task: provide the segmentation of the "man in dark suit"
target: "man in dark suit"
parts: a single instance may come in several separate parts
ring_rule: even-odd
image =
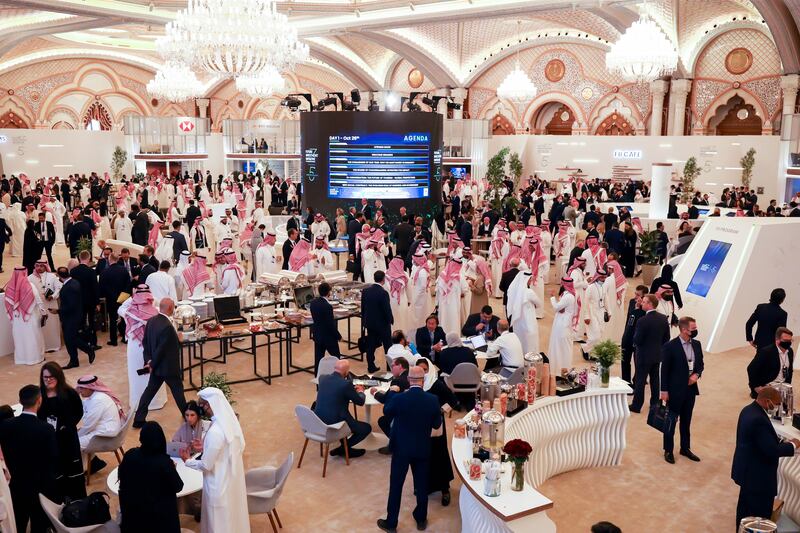
[[[189,200],[189,205],[186,210],[186,215],[185,215],[187,227],[191,229],[194,225],[196,219],[202,216],[202,213],[199,207],[195,205],[195,200]]]
[[[362,315],[362,325],[366,331],[366,348],[368,367],[368,372],[373,373],[379,370],[375,363],[375,351],[381,344],[386,352],[391,347],[391,327],[394,322],[388,293],[382,286],[386,274],[380,270],[374,273],[374,283],[362,291],[361,302],[361,309],[365,311]]]
[[[499,318],[493,315],[493,309],[488,305],[484,305],[480,312],[469,315],[462,329],[461,333],[466,337],[471,337],[477,335],[483,334],[488,342],[500,336],[497,327]]]
[[[775,332],[779,327],[785,327],[787,323],[787,312],[780,307],[786,296],[785,290],[781,288],[775,288],[770,295],[769,303],[761,304],[758,305],[746,323],[746,339],[753,347],[758,348],[773,344]],[[753,327],[757,323],[758,325],[754,339],[752,331]]]
[[[67,210],[72,210],[71,203],[71,199],[72,201],[71,194],[70,185],[66,179],[62,179],[61,183],[59,187],[61,194],[61,198]]]
[[[69,356],[69,362],[63,369],[75,368],[79,366],[77,349],[82,349],[88,356],[91,365],[95,358],[94,346],[80,336],[80,332],[84,318],[82,288],[79,282],[73,279],[66,267],[59,267],[57,273],[62,285],[59,295],[59,316],[66,350]]]
[[[760,389],[775,381],[784,382],[791,384],[793,373],[793,351],[791,346],[793,334],[790,330],[784,327],[779,327],[775,333],[773,342],[758,349],[757,353],[747,368],[749,386],[751,390],[751,397],[755,398]]]
[[[139,275],[139,267],[137,259],[130,256],[130,252],[128,248],[122,248],[120,252],[119,261],[123,266],[131,279]],[[100,274],[98,271],[98,275]]]
[[[12,235],[13,235],[11,230],[6,223],[5,219],[0,218],[0,273],[4,272],[2,268],[2,262],[5,246],[6,244],[10,242]]]
[[[424,369],[415,366],[409,372],[410,388],[406,392],[393,395],[384,407],[384,414],[393,418],[389,445],[392,455],[389,492],[387,504],[387,518],[377,520],[377,526],[384,531],[395,533],[397,526],[403,487],[409,468],[411,468],[416,496],[416,506],[412,513],[419,531],[427,527],[428,479],[430,467],[431,445],[431,432],[441,427],[442,423],[441,410],[436,396],[423,390]]]
[[[173,313],[175,304],[171,298],[163,298],[159,303],[159,313],[148,320],[146,324],[142,342],[145,367],[149,369],[149,383],[143,392],[134,418],[133,427],[140,428],[144,425],[150,403],[153,398],[163,384],[167,384],[182,416],[186,409],[186,402],[184,394],[180,356],[179,337],[170,319]]]
[[[510,267],[508,271],[504,272],[501,276],[499,286],[500,291],[503,293],[503,303],[504,307],[507,307],[508,295],[508,290],[515,277],[519,272],[519,259],[514,258],[509,262]]]
[[[435,315],[431,315],[426,320],[426,325],[416,330],[415,338],[417,350],[421,356],[430,358],[432,361],[436,362],[438,355],[446,341],[445,331],[439,325],[438,319]]]
[[[124,327],[122,327],[117,312],[121,303],[118,303],[120,293],[130,291],[131,281],[127,272],[121,263],[118,262],[116,257],[113,253],[110,257],[111,265],[104,270],[100,276],[98,285],[99,293],[104,298],[108,317],[109,341],[106,343],[111,346],[116,346],[118,333],[124,339]]]
[[[625,248],[625,237],[623,233],[616,224],[607,228],[603,238],[604,242],[606,242],[608,246],[608,252],[614,252],[620,256]]]
[[[349,221],[347,225],[348,243],[348,254],[355,257],[356,251],[356,235],[361,231],[365,221],[363,213],[357,213],[354,218]]]
[[[333,312],[333,308],[327,299],[331,291],[331,286],[327,283],[321,283],[318,289],[319,296],[311,301],[309,305],[312,319],[311,331],[314,341],[314,349],[315,363],[314,372],[316,376],[320,360],[322,359],[326,351],[331,355],[338,358],[340,357],[340,353],[338,342],[341,338]]]
[[[37,385],[26,385],[19,392],[19,399],[23,409],[22,413],[17,417],[0,422],[0,444],[11,478],[9,484],[17,531],[26,532],[30,521],[30,533],[45,533],[51,526],[39,502],[39,493],[43,494],[51,500],[60,501],[60,497],[57,492],[55,476],[59,458],[59,452],[54,429],[46,422],[39,420],[37,413],[42,403],[41,392]]]
[[[143,246],[148,243],[149,225],[149,220],[145,209],[140,209],[137,205],[133,204],[131,216],[133,220],[132,235],[132,239],[134,243]]]
[[[314,410],[315,414],[326,424],[335,424],[342,421],[346,422],[352,433],[347,440],[348,454],[350,458],[358,457],[364,455],[365,450],[352,448],[366,438],[372,431],[370,424],[354,419],[349,409],[350,402],[361,407],[366,402],[362,386],[355,387],[348,377],[350,369],[349,359],[339,359],[332,374],[320,376]],[[333,456],[344,455],[344,448],[340,446],[329,453]]]
[[[45,212],[40,212],[38,216],[38,220],[35,227],[35,231],[38,239],[43,249],[47,256],[48,263],[51,271],[55,271],[55,268],[52,257],[52,249],[55,242],[56,233],[55,228],[52,222],[46,221]]]
[[[78,214],[77,218],[70,228],[68,237],[68,241],[71,257],[76,257],[78,253],[78,244],[81,239],[87,239],[91,244],[92,238],[92,229],[94,229],[94,223],[84,218],[82,214]]]
[[[182,223],[178,220],[174,220],[172,223],[173,230],[167,234],[173,238],[173,244],[174,260],[176,264],[180,257],[181,252],[189,250],[185,236],[180,231]]]
[[[448,334],[447,343],[447,347],[440,351],[435,362],[437,366],[442,373],[451,374],[456,366],[461,363],[471,363],[477,365],[476,357],[473,350],[463,345],[459,336],[455,331]]]
[[[459,230],[458,229],[458,234],[464,244],[465,247],[470,247],[473,236],[472,216],[468,214],[463,216],[463,222]]]
[[[668,419],[663,439],[665,460],[672,465],[675,461],[673,453],[676,420],[680,425],[680,454],[696,462],[701,460],[691,451],[690,440],[690,426],[696,397],[699,393],[697,382],[701,376],[704,368],[702,348],[699,341],[695,340],[697,333],[696,321],[690,317],[681,317],[679,321],[679,335],[665,344],[662,349],[660,399],[667,402],[668,412]]]
[[[542,219],[544,212],[544,199],[541,192],[537,190],[535,194],[535,198],[533,202],[533,210],[535,214],[536,218],[537,225],[540,225],[542,223]]]
[[[409,387],[408,375],[409,371],[409,361],[404,357],[397,357],[392,360],[391,369],[392,378],[388,390],[384,392],[377,389],[377,387],[373,387],[370,391],[378,402],[382,404],[386,404],[394,394],[401,393],[407,390]],[[378,425],[387,436],[390,436],[390,430],[392,418],[385,414],[378,418]],[[390,448],[387,446],[379,449],[379,453],[386,455],[391,454]]]
[[[287,232],[294,229],[299,231],[301,227],[302,221],[301,221],[298,209],[291,209],[291,217],[287,220],[286,227]]]
[[[415,232],[414,227],[409,224],[409,218],[407,214],[401,218],[401,223],[395,226],[391,236],[392,240],[396,243],[396,254],[403,258],[407,257]]]
[[[643,298],[650,291],[645,285],[638,285],[635,290],[635,297],[629,301],[623,335],[621,341],[622,358],[621,363],[621,376],[623,380],[632,385],[631,370],[631,366],[634,350],[633,339],[637,322],[645,313],[641,306]]]
[[[148,263],[154,267],[157,272],[160,266],[160,262],[155,256],[155,251],[154,247],[150,245],[146,245],[143,249],[144,261],[141,260],[141,254],[140,257],[140,262],[143,264]]]
[[[82,319],[81,326],[87,335],[85,340],[91,344],[95,350],[100,348],[97,343],[96,330],[95,331],[96,319],[96,314],[99,302],[100,294],[98,279],[95,272],[89,265],[91,259],[91,255],[89,251],[84,250],[78,255],[79,265],[70,270],[70,275],[73,280],[78,282],[80,286],[81,296]]]
[[[643,297],[641,307],[645,313],[636,324],[633,340],[635,355],[634,397],[629,409],[633,412],[640,413],[644,400],[645,385],[649,378],[650,386],[650,405],[658,402],[659,390],[659,365],[661,361],[662,347],[669,339],[669,325],[666,316],[655,310],[658,305],[658,300],[655,295],[649,294]]]
[[[103,270],[109,266],[108,259],[113,251],[113,249],[109,247],[105,247],[101,252],[101,256],[98,260],[96,264],[94,269],[97,276],[101,274]]]
[[[145,284],[148,276],[158,271],[158,266],[154,266],[150,261],[150,258],[145,254],[140,254],[137,264],[139,265],[136,271],[136,278],[134,284]]]
[[[289,229],[288,232],[288,238],[284,242],[282,246],[283,261],[282,268],[284,270],[289,270],[289,259],[291,255],[292,251],[294,247],[297,243],[299,239],[299,234],[297,229]]]
[[[745,407],[740,413],[737,424],[736,445],[733,460],[731,477],[740,488],[736,514],[736,527],[744,517],[755,516],[769,519],[772,514],[774,498],[777,494],[777,470],[780,457],[792,457],[800,445],[800,440],[794,439],[784,442],[779,438],[770,420],[768,413],[781,403],[780,393],[774,388],[767,386],[760,390],[756,400]]]
[[[619,218],[617,214],[615,214],[612,207],[609,207],[608,212],[603,215],[603,221],[606,227],[606,231],[619,223]]]

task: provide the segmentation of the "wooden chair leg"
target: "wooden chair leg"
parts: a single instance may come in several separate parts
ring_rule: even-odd
[[[276,508],[272,510],[272,512],[278,524],[279,528],[281,528],[283,527]]]
[[[323,455],[323,443],[320,442],[319,444],[320,452],[320,457],[324,456]]]
[[[267,515],[268,517],[274,533],[278,533],[275,523],[271,514],[272,513],[267,513]]]
[[[323,472],[322,477],[324,478],[326,475],[327,464],[329,452],[329,445],[327,442],[325,445],[324,457],[324,461]]]
[[[353,409],[354,415],[355,420],[358,421],[358,412],[357,407],[354,403],[353,405]]]
[[[341,439],[342,445],[344,449],[346,463],[349,467],[349,450],[348,445],[346,439]]]
[[[118,449],[114,451],[115,456],[118,462],[118,464],[121,464],[122,456],[120,453],[119,449]]]
[[[85,471],[86,483],[87,487],[90,483],[91,469],[91,463],[93,458],[93,454],[88,454],[87,457],[86,469]]]
[[[306,438],[304,444],[299,461],[298,462],[298,470],[301,466],[302,462],[308,443],[310,439]]]

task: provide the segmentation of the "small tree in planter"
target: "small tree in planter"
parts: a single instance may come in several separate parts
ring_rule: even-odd
[[[740,160],[740,164],[742,168],[741,183],[749,191],[751,182],[753,169],[755,162],[755,157],[756,151],[754,148],[750,148],[746,154]]]
[[[227,374],[212,371],[204,375],[202,383],[201,389],[211,387],[219,389],[223,394],[232,407],[235,403],[233,399],[233,392],[227,380]]]
[[[644,284],[649,286],[658,274],[660,257],[658,252],[659,238],[659,231],[645,231],[639,236],[640,240],[640,258],[642,265],[642,276]]]
[[[485,193],[485,198],[489,203],[492,209],[501,214],[504,207],[515,208],[518,202],[514,195],[509,195],[505,198],[501,197],[499,193],[500,189],[505,187],[504,182],[505,177],[506,161],[510,151],[509,147],[504,147],[488,161],[486,176],[489,186]]]
[[[690,199],[694,190],[694,185],[696,178],[702,173],[702,168],[698,165],[695,157],[691,157],[686,161],[683,172],[680,180],[682,185],[682,191],[681,200],[684,204]]]
[[[519,187],[521,177],[523,173],[523,166],[518,153],[514,152],[510,154],[508,163],[510,175],[513,177],[515,188]]]
[[[604,340],[595,345],[592,351],[592,354],[601,366],[601,383],[603,387],[608,387],[610,379],[610,368],[614,363],[620,359],[621,353],[620,347],[613,340]]]
[[[112,155],[111,168],[112,176],[115,182],[117,182],[121,179],[122,170],[127,160],[127,152],[120,147],[121,146],[116,146],[114,150]]]

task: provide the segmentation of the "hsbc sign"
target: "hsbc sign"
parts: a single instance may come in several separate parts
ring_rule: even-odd
[[[195,128],[195,122],[193,118],[189,117],[178,117],[177,119],[178,129],[180,134],[189,134],[193,132]]]

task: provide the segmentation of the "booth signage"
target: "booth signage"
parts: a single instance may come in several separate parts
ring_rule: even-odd
[[[193,118],[189,117],[177,117],[177,121],[179,132],[184,135],[192,133],[195,128],[195,122]]]
[[[642,150],[626,150],[618,149],[613,151],[612,157],[615,159],[642,159]]]

